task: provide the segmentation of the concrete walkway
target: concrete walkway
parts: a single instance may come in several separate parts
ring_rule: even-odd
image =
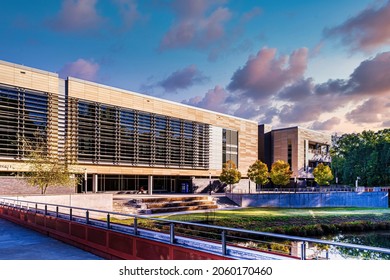
[[[18,225],[0,218],[0,260],[98,260],[103,259],[97,256],[44,235],[29,229],[24,228]]]

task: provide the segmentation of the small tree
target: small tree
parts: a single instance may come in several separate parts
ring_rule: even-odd
[[[255,182],[258,185],[262,186],[268,183],[269,181],[269,177],[268,166],[264,163],[259,160],[258,160],[250,166],[247,172],[247,175],[251,181]]]
[[[283,186],[287,185],[290,181],[291,176],[293,172],[290,169],[290,165],[286,162],[282,160],[278,160],[272,164],[270,175],[271,180],[275,185],[279,186]]]
[[[329,185],[329,181],[333,180],[334,177],[332,173],[331,169],[329,166],[322,163],[320,163],[314,168],[313,173],[313,174],[315,182],[321,186],[325,185]]]
[[[223,168],[219,178],[220,181],[229,185],[230,185],[230,193],[232,190],[232,184],[235,184],[239,182],[241,178],[241,174],[238,170],[236,166],[233,161],[229,160],[224,164],[223,163]]]
[[[47,145],[45,141],[38,137],[34,141],[22,140],[26,151],[26,162],[29,167],[29,172],[25,173],[26,180],[29,185],[38,187],[43,195],[46,193],[48,187],[61,186],[66,186],[70,187],[75,186],[78,180],[74,173],[69,171],[66,161],[60,159],[56,156],[51,156],[47,149]]]

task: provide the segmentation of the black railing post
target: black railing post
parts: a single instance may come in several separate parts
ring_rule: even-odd
[[[107,229],[110,229],[110,215],[108,212],[107,217]]]
[[[222,245],[222,255],[226,255],[227,252],[226,247],[226,232],[227,231],[223,230],[221,236],[222,234],[222,241],[221,239]]]
[[[89,212],[87,209],[86,214],[86,224],[89,224]]]
[[[170,223],[170,243],[173,244],[175,243],[175,238],[174,227],[175,227],[174,223]]]
[[[134,217],[134,235],[138,235],[138,224],[137,217]]]

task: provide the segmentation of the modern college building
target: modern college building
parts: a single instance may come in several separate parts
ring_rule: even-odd
[[[65,80],[60,78],[56,74],[6,62],[0,60],[0,194],[24,192],[33,193],[33,188],[26,190],[23,181],[19,179],[28,168],[24,161],[27,150],[21,139],[36,139],[37,133],[47,140],[49,153],[67,159],[82,176],[87,178],[87,183],[82,183],[75,191],[82,192],[87,185],[87,191],[135,191],[142,187],[150,192],[164,192],[169,193],[202,191],[210,182],[218,177],[222,169],[222,164],[230,159],[234,161],[245,178],[248,167],[258,158],[258,126],[256,122],[238,118],[103,85],[70,77]]]
[[[259,151],[258,149],[259,159],[266,163],[271,168],[272,163],[278,160],[283,160],[289,164],[293,172],[292,179],[302,186],[311,186],[313,183],[313,169],[320,163],[330,165],[331,161],[330,153],[331,141],[331,135],[324,133],[300,127],[293,127],[278,129],[273,129],[268,125],[259,125]]]

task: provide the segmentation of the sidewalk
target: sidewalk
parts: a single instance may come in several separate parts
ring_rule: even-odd
[[[100,260],[101,258],[92,254],[49,237],[29,229],[24,228],[18,225],[0,218],[0,260]]]

